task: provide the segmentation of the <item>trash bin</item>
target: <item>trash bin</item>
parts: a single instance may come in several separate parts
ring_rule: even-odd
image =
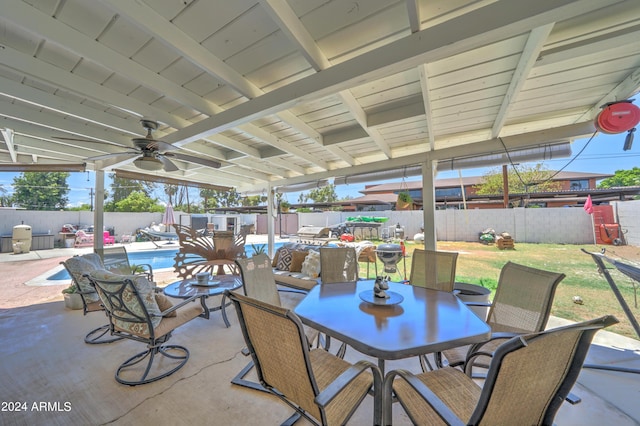
[[[460,300],[464,302],[483,303],[489,303],[489,301],[491,290],[480,285],[458,282],[454,282],[454,292]],[[486,320],[487,314],[489,308],[484,306],[470,306],[470,309],[476,313],[481,319]]]
[[[27,253],[30,251],[32,242],[32,230],[31,226],[27,225],[17,225],[13,227],[12,241],[12,245],[14,254]]]

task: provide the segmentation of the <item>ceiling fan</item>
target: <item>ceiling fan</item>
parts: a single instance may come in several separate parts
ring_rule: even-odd
[[[134,156],[138,157],[133,162],[135,166],[141,169],[151,171],[157,171],[163,169],[168,172],[177,171],[178,168],[169,158],[190,162],[213,168],[220,168],[221,162],[179,153],[171,152],[181,148],[156,139],[152,136],[152,132],[158,128],[158,123],[152,120],[140,119],[142,126],[148,131],[145,137],[131,139],[134,146],[126,151],[101,155],[87,158],[86,161],[92,161],[123,157],[125,159]],[[81,139],[61,138],[59,139],[77,140]]]

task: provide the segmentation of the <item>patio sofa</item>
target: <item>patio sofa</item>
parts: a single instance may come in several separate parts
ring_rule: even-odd
[[[289,242],[283,245],[274,255],[272,262],[273,271],[275,278],[277,284],[299,290],[308,291],[316,285],[321,283],[321,273],[319,261],[319,245],[298,243]],[[323,245],[323,247],[354,246],[358,256],[367,247],[375,247],[372,242],[366,241],[355,243],[331,243]],[[283,251],[287,251],[286,255],[282,256]],[[312,251],[311,257],[308,257]]]

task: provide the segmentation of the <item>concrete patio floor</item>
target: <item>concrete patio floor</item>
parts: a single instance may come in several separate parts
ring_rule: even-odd
[[[83,317],[82,312],[65,309],[60,292],[66,285],[24,285],[57,265],[59,261],[88,249],[56,249],[19,255],[0,253],[0,269],[4,278],[0,288],[0,403],[0,425],[135,425],[144,424],[181,425],[258,425],[281,424],[293,411],[276,398],[263,393],[230,384],[231,378],[247,364],[248,359],[240,353],[244,345],[233,307],[228,310],[231,327],[225,328],[220,312],[214,312],[209,320],[198,318],[176,330],[169,343],[187,346],[191,354],[187,364],[171,376],[147,385],[132,387],[118,384],[114,378],[115,369],[121,362],[144,349],[142,343],[122,341],[106,345],[86,345],[82,338],[90,330],[107,322],[103,313],[93,313]],[[564,404],[556,418],[556,425],[640,425],[640,386],[639,375],[584,369],[573,392],[583,400],[579,405]],[[587,363],[611,364],[640,369],[640,342],[606,332],[599,332],[588,356]],[[367,397],[349,424],[356,425],[372,425],[372,399]],[[417,358],[387,363],[387,369],[400,368],[419,371]],[[396,425],[410,424],[401,407],[395,405],[393,418]],[[170,270],[155,274],[162,286],[176,278]],[[346,359],[354,361],[365,357],[353,350],[348,350]],[[563,324],[563,320],[552,317],[549,327]],[[147,249],[141,243],[128,246],[128,250]],[[212,306],[220,300],[212,298],[207,302]],[[23,411],[17,411],[13,403],[18,403]],[[296,424],[305,425],[307,421],[301,420]]]

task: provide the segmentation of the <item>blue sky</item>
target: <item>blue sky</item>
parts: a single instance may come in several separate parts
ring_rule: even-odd
[[[575,157],[578,152],[584,147],[588,139],[576,140],[572,145],[572,157],[547,161],[543,162],[547,169],[557,170],[565,166],[571,159],[576,158],[563,170],[570,171],[608,173],[612,174],[617,170],[630,169],[634,167],[640,167],[640,136],[637,137],[631,150],[623,151],[624,140],[626,133],[611,135],[599,133],[579,156]],[[90,188],[94,187],[95,173],[91,172],[73,173],[68,181],[70,187],[69,199],[71,205],[90,204]],[[362,195],[358,192],[364,189],[365,184],[338,185],[335,190],[340,198],[347,196],[356,197]],[[19,173],[0,172],[0,185],[12,193],[13,177],[19,175]],[[479,176],[487,173],[489,169],[466,169],[461,171],[462,176]],[[458,171],[439,172],[437,178],[445,178],[458,177]],[[291,203],[297,203],[299,193],[289,193],[284,197]],[[372,182],[369,184],[400,181],[396,180]],[[406,180],[419,180],[419,177],[411,177]],[[162,194],[156,195],[162,202]],[[110,182],[106,182],[107,190]]]

